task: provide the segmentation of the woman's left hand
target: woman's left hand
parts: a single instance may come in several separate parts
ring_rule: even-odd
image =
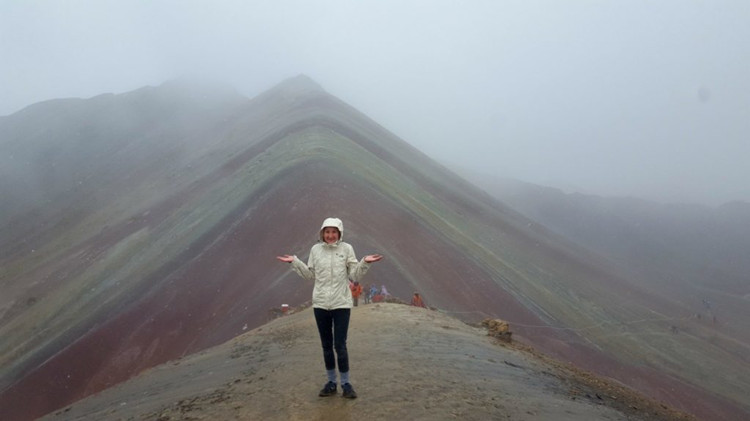
[[[373,263],[382,260],[383,256],[379,254],[371,254],[373,255],[368,255],[364,257],[364,261],[367,263]]]

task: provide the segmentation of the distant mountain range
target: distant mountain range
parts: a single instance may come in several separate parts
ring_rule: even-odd
[[[270,319],[269,311],[285,303],[296,306],[308,300],[312,289],[273,257],[286,252],[305,257],[325,216],[343,218],[346,238],[360,255],[378,252],[386,256],[365,279],[405,298],[417,289],[433,307],[471,322],[487,317],[508,319],[515,333],[542,351],[612,378],[700,417],[740,418],[750,412],[750,379],[747,296],[747,232],[747,208],[742,203],[706,213],[681,209],[670,215],[630,201],[619,205],[613,200],[504,190],[501,195],[480,188],[453,173],[324,90],[307,77],[299,75],[254,98],[246,99],[229,88],[177,81],[124,94],[48,101],[0,119],[0,290],[0,411],[14,419],[34,418],[123,381],[149,367],[217,345]],[[704,220],[696,215],[712,215],[699,230],[683,230]]]
[[[688,284],[696,288],[706,289],[711,299],[720,296],[746,298],[750,291],[750,202],[730,202],[716,208],[692,204],[662,204],[634,198],[610,198],[579,194],[566,194],[559,190],[508,179],[487,180],[485,176],[483,188],[495,197],[527,216],[577,243],[646,274],[652,280],[660,279],[669,285],[682,289]]]

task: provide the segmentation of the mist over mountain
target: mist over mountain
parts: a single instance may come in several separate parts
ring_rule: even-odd
[[[641,277],[652,286],[660,288],[662,293],[700,310],[711,310],[712,316],[727,317],[725,328],[744,338],[748,331],[750,318],[745,302],[750,296],[750,261],[747,250],[750,250],[750,204],[743,202],[732,202],[716,207],[687,204],[662,204],[634,198],[603,197],[578,194],[566,194],[559,190],[508,179],[478,178],[467,176],[483,186],[486,191],[525,215],[579,244],[621,264]]]
[[[511,207],[442,166],[302,75],[285,81],[250,100],[228,88],[172,82],[119,95],[47,101],[0,119],[0,145],[6,153],[0,162],[0,336],[0,411],[15,420],[40,416],[135,376],[144,369],[218,345],[269,320],[269,310],[283,304],[300,305],[309,299],[311,288],[273,259],[276,254],[293,253],[305,258],[323,218],[336,215],[345,221],[346,238],[360,255],[378,252],[387,257],[366,279],[404,298],[419,290],[431,306],[469,322],[489,317],[510,320],[515,335],[548,354],[612,378],[666,403],[705,418],[741,419],[750,409],[750,366],[745,313],[718,313],[719,295],[742,296],[744,259],[739,248],[747,238],[737,229],[733,241],[709,245],[729,248],[731,268],[697,263],[702,251],[698,245],[675,252],[670,245],[701,235],[701,231],[682,232],[683,225],[659,226],[675,238],[653,245],[662,236],[645,226],[644,237],[624,224],[611,224],[605,212],[598,226],[616,231],[584,231],[591,225],[575,224],[567,231],[565,217],[591,220],[589,204],[543,221],[538,212],[514,202]],[[698,266],[720,280],[705,295],[719,324],[697,303],[646,275],[686,274]],[[718,238],[733,231],[729,218],[745,221],[743,208],[728,207],[724,217],[703,226]],[[683,280],[686,291],[706,290],[710,282],[698,276]],[[642,268],[633,270],[616,258],[627,251]],[[21,399],[29,403],[23,410],[13,403]]]

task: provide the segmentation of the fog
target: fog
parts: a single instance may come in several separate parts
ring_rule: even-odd
[[[349,103],[430,156],[450,166],[493,177],[508,176],[535,183],[591,194],[635,196],[665,202],[693,202],[715,205],[734,200],[750,200],[750,2],[670,0],[650,1],[263,1],[131,1],[127,0],[27,1],[0,2],[0,115],[9,115],[33,103],[53,98],[94,96],[106,92],[119,93],[181,77],[205,77],[226,82],[251,97],[292,75],[307,74],[332,94]]]

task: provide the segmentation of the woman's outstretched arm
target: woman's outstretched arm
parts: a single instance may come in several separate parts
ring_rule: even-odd
[[[307,280],[314,281],[315,279],[314,271],[307,265],[295,256],[293,255],[281,255],[276,257],[276,259],[283,262],[291,264],[293,269],[298,275]]]

